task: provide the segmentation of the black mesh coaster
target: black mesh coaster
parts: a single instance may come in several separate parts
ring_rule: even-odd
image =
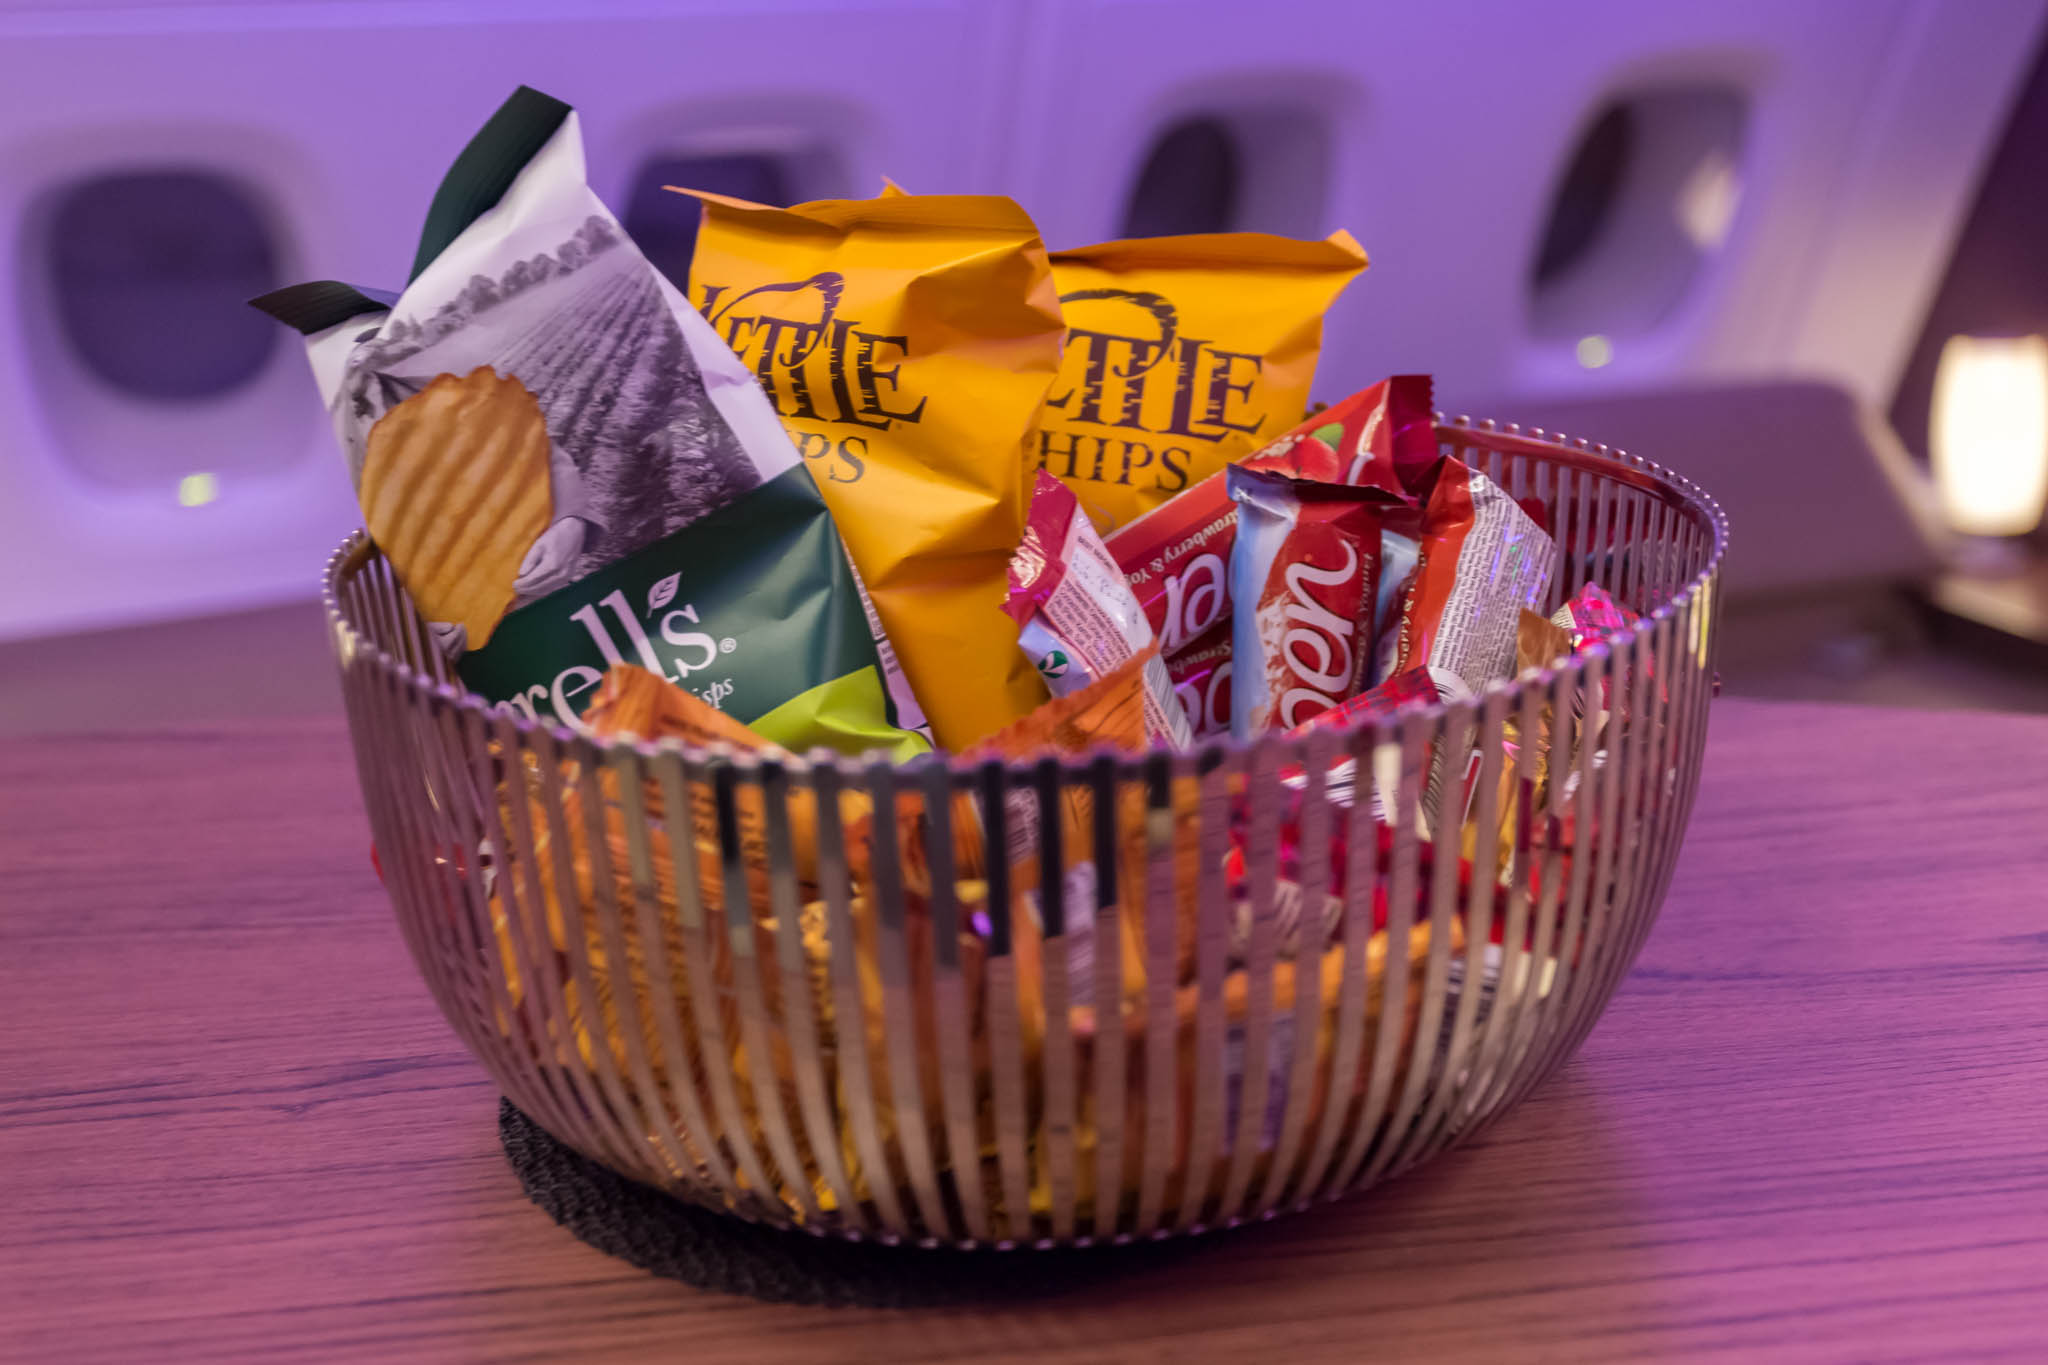
[[[990,1251],[935,1250],[844,1241],[761,1226],[695,1206],[618,1175],[562,1145],[508,1100],[501,1102],[499,1131],[506,1153],[528,1196],[562,1226],[590,1246],[650,1272],[701,1288],[772,1301],[840,1306],[911,1307],[984,1302],[1010,1302],[1148,1273],[1164,1265],[1226,1249],[1214,1236],[1081,1249]]]

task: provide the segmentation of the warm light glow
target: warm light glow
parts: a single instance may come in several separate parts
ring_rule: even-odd
[[[180,505],[190,508],[209,504],[218,497],[218,479],[213,473],[197,472],[185,476],[179,481],[177,495]]]
[[[1598,369],[1608,364],[1613,358],[1612,342],[1604,335],[1592,334],[1583,337],[1576,343],[1575,352],[1579,363],[1586,369]]]
[[[1733,222],[1741,194],[1741,182],[1734,162],[1724,150],[1716,148],[1703,159],[1680,188],[1675,203],[1676,216],[1681,228],[1701,252],[1713,252],[1722,245]]]
[[[1934,384],[1930,433],[1933,472],[1944,513],[1952,528],[1967,535],[2006,536],[2026,534],[2040,522],[2048,492],[2048,341],[2039,335],[2016,338],[1951,337],[1943,348]]]

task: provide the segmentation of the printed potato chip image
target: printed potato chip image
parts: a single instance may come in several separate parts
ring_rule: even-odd
[[[369,435],[360,496],[368,529],[428,621],[462,624],[470,648],[482,647],[515,599],[514,581],[525,555],[551,521],[548,433],[538,400],[516,379],[500,378],[486,365],[459,379],[443,374],[380,418]]]

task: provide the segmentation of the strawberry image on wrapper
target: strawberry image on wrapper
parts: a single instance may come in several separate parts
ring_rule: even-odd
[[[1272,728],[1291,729],[1348,699],[1365,685],[1380,556],[1381,513],[1390,495],[1384,490],[1322,483],[1236,466],[1226,472],[1239,519],[1230,572],[1233,619],[1232,732],[1242,740]]]
[[[1375,487],[1407,497],[1420,496],[1439,454],[1432,409],[1432,381],[1428,375],[1396,375],[1380,381],[1311,416],[1294,429],[1241,461],[1247,467],[1318,482]]]

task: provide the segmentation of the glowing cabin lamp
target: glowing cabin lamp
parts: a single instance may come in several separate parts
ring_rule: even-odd
[[[1942,350],[1934,383],[1930,429],[1931,454],[1937,492],[1946,519],[1956,531],[1977,537],[2023,536],[2040,523],[2048,496],[2048,339],[2033,335],[2014,338],[1951,337]]]

